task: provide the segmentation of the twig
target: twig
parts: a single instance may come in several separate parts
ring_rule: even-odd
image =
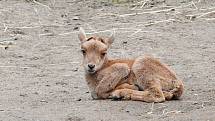
[[[180,6],[168,9],[161,10],[151,11],[144,12],[136,13],[127,14],[119,15],[119,17],[123,17],[135,15],[147,14],[151,14],[158,13],[171,11],[175,9],[186,7],[194,4],[192,2],[184,6]]]
[[[109,30],[97,31],[96,32],[88,33],[86,34],[94,34],[107,32],[111,32],[117,29],[111,29]]]
[[[10,41],[14,41],[16,37],[12,37],[10,38],[2,38],[1,37],[0,42]]]
[[[79,32],[75,31],[71,31],[73,32],[69,32],[58,34],[58,35],[62,36],[70,34],[75,34]]]
[[[39,24],[42,25],[38,11],[36,8],[33,8],[35,12],[37,15]]]
[[[164,113],[163,111],[163,115],[164,115],[173,114],[171,113],[176,114],[181,113],[181,111],[175,110],[171,111]]]
[[[127,37],[131,37],[140,32],[142,29],[140,29],[134,32],[134,33]]]
[[[56,2],[57,1],[53,0],[52,4],[54,8]]]
[[[211,11],[209,12],[203,13],[203,14],[197,17],[198,18],[200,18],[210,14],[215,13],[215,11]]]
[[[130,9],[133,10],[134,10],[138,7],[136,6],[132,8]]]
[[[188,103],[195,103],[199,101],[189,101],[190,100],[186,101],[181,101],[179,102]],[[212,102],[210,101],[200,101],[201,102]]]
[[[157,7],[154,7],[149,9],[145,9],[143,10],[145,11],[153,11],[158,9],[171,8],[173,9],[177,7],[178,6],[161,6]],[[137,9],[135,10],[142,10],[144,9]]]
[[[33,2],[39,5],[46,7],[50,10],[53,10],[48,6],[43,4],[34,0],[33,1]]]
[[[34,26],[31,25],[27,26],[22,26],[18,27],[20,26],[14,27],[7,26],[9,27],[7,28],[11,28],[24,29],[29,29],[33,28],[46,27],[56,27],[54,26],[59,27],[67,26],[68,25],[56,24],[42,24],[40,20],[39,22],[39,26],[38,24]],[[36,11],[35,10],[35,12],[36,12]]]
[[[93,26],[89,25],[91,24],[86,23],[86,24],[90,30],[94,31],[95,32],[97,31],[91,27]]]
[[[140,8],[143,8],[146,4],[148,2],[143,2],[143,3]]]
[[[198,8],[194,2],[192,0],[191,2],[196,9],[198,9]]]
[[[67,63],[63,63],[53,64],[55,63],[51,64],[43,64],[46,66],[53,66],[57,65],[57,66],[61,65],[72,64],[80,64],[80,62],[65,62]],[[0,68],[33,68],[33,66],[6,66],[0,65]]]
[[[146,12],[136,13],[127,14],[119,15],[119,17],[123,17],[136,15],[147,14],[151,14],[163,12],[170,11],[173,9],[166,9],[164,10],[150,11]]]
[[[8,28],[4,22],[3,26],[4,24],[4,32],[6,32]]]
[[[146,24],[144,24],[144,26],[148,26],[158,24],[158,23],[171,22],[172,20],[172,22],[177,20],[173,19],[169,19],[167,20],[156,21]]]
[[[120,16],[118,14],[110,13],[103,13],[105,14],[101,13],[103,14],[98,15],[100,14],[95,15],[97,16],[91,17],[91,19],[100,18],[108,16]]]
[[[154,109],[154,102],[153,102],[151,107],[151,111],[149,112],[146,113],[148,114],[152,114]]]
[[[212,8],[203,9],[205,8],[199,9],[204,11],[207,10],[215,9],[215,7],[210,7]]]
[[[212,21],[215,20],[215,18],[200,18],[208,21]]]
[[[7,27],[9,28],[13,28],[22,29],[26,29],[35,28],[39,28],[41,26],[24,26],[22,27]]]
[[[18,68],[16,67],[21,68],[29,68],[31,67],[23,66],[25,67],[19,66],[0,66],[0,68]]]
[[[39,36],[51,36],[55,34],[53,33],[46,33],[42,34],[39,34]]]
[[[67,62],[65,63],[60,63],[54,64],[56,63],[50,64],[46,64],[44,65],[48,66],[61,65],[72,64],[80,64],[80,62]]]
[[[203,101],[201,107],[204,108],[205,108],[204,103]]]

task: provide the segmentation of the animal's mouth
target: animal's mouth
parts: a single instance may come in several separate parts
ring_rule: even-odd
[[[87,72],[92,74],[96,72],[95,70],[88,70]]]

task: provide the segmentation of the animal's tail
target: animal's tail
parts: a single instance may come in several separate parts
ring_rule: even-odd
[[[184,88],[183,84],[181,80],[176,80],[172,81],[173,86],[172,84],[173,87],[172,90],[164,91],[163,89],[163,93],[165,97],[165,100],[179,99],[183,93],[184,89]]]
[[[170,91],[173,95],[172,99],[179,99],[183,93],[184,90],[184,86],[182,81],[180,80],[175,80],[174,82],[173,80],[174,89]]]

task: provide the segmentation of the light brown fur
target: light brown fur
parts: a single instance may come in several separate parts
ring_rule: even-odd
[[[167,65],[163,64],[158,60],[151,56],[144,55],[132,60],[124,60],[120,59],[112,60],[108,59],[106,54],[108,49],[114,40],[113,35],[108,38],[102,38],[98,36],[94,36],[87,38],[85,34],[83,29],[81,27],[80,31],[79,36],[80,41],[84,59],[83,63],[86,73],[85,75],[87,83],[91,92],[91,96],[95,99],[105,99],[109,98],[118,99],[135,100],[149,102],[162,102],[166,100],[177,99],[182,95],[184,89],[182,81],[176,77],[176,75]]]

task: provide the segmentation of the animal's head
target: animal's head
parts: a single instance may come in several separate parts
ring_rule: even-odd
[[[113,43],[114,39],[114,34],[113,34],[109,37],[105,38],[105,37],[94,36],[86,37],[86,35],[83,29],[81,28],[80,28],[78,36],[80,41],[81,41],[81,49],[83,56],[83,65],[86,72],[87,73],[93,74],[94,73],[103,67],[104,64],[107,60],[107,51],[111,44]]]

